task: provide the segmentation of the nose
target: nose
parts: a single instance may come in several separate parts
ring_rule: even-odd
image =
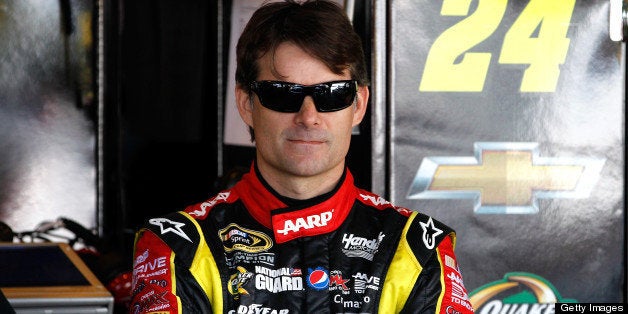
[[[318,125],[320,122],[320,114],[316,108],[313,100],[311,96],[306,96],[299,111],[297,113],[295,117],[295,122],[300,125],[309,126]]]

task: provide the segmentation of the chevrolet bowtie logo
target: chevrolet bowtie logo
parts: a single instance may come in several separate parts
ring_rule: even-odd
[[[525,214],[538,212],[538,199],[565,198],[587,198],[598,179],[604,160],[585,158],[546,158],[538,156],[538,143],[490,142],[479,142],[474,145],[475,157],[425,157],[410,187],[407,199],[455,199],[470,198],[475,200],[475,213]]]

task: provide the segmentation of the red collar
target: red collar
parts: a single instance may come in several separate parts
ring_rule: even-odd
[[[306,206],[290,207],[284,203],[267,188],[256,175],[253,165],[250,172],[244,176],[233,188],[252,216],[263,225],[273,230],[277,244],[301,237],[318,235],[330,232],[338,228],[346,218],[356,199],[358,191],[354,184],[353,177],[347,168],[342,182],[336,187],[336,191],[327,198],[314,201]]]

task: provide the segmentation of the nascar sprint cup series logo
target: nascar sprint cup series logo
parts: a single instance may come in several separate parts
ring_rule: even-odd
[[[550,282],[539,276],[534,274],[521,272],[514,272],[505,274],[504,279],[489,283],[475,290],[470,293],[470,299],[476,314],[501,314],[506,313],[529,314],[534,314],[555,313],[555,303],[574,303],[578,301],[571,299],[564,299]]]
[[[236,250],[253,253],[263,252],[269,250],[273,244],[270,237],[262,232],[241,227],[235,223],[231,223],[226,227],[220,230],[219,231],[219,236],[223,243],[224,248],[227,253]]]

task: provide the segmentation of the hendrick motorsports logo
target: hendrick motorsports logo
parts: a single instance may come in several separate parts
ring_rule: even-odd
[[[475,199],[474,209],[476,213],[507,214],[523,214],[538,213],[538,199],[573,198],[587,198],[595,185],[605,161],[605,159],[561,157],[539,157],[538,143],[496,142],[479,142],[474,144],[475,157],[424,157],[407,194],[407,199]]]
[[[475,290],[470,293],[470,301],[473,306],[476,314],[489,314],[512,313],[526,314],[531,313],[554,313],[554,307],[556,302],[565,303],[574,303],[578,301],[571,299],[563,299],[553,285],[542,277],[533,274],[521,272],[513,272],[505,275],[503,280],[496,281],[485,285]]]

